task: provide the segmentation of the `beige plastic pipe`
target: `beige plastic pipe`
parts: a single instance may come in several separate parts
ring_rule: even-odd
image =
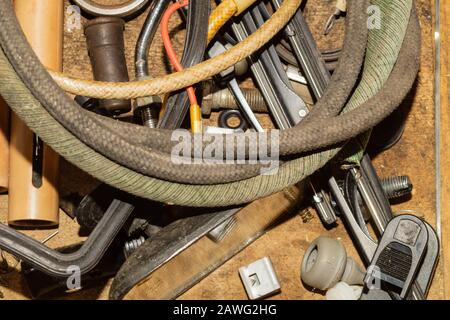
[[[37,145],[35,136],[18,117],[13,114],[11,120],[10,163],[9,202],[9,209],[8,224],[18,226],[45,227],[57,225],[59,221],[59,197],[57,189],[57,181],[59,166],[59,162],[57,154],[47,146],[43,146],[41,169],[38,161],[33,162],[33,145]],[[64,8],[63,0],[15,0],[14,5],[17,17],[30,44],[41,61],[47,68],[57,71],[61,71],[62,67]],[[33,168],[35,173],[33,178]]]
[[[9,167],[9,138],[10,116],[10,112],[8,107],[0,95],[0,192],[3,192],[8,189]]]

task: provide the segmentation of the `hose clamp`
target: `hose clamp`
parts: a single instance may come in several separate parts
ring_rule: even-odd
[[[125,3],[117,5],[105,5],[99,4],[91,0],[73,0],[82,10],[92,15],[97,16],[108,16],[121,17],[121,18],[129,16],[137,12],[145,6],[150,0],[130,0]]]

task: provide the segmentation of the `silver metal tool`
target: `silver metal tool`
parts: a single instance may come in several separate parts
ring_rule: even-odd
[[[270,45],[264,50],[257,54],[249,57],[250,67],[257,84],[265,100],[269,110],[275,122],[280,129],[285,129],[290,127],[301,121],[309,113],[305,103],[295,92],[292,87],[281,62],[277,54],[274,46]],[[238,41],[242,41],[250,34],[257,30],[264,22],[257,6],[244,15],[241,22],[232,24],[232,28]]]
[[[263,132],[264,130],[260,124],[244,96],[235,77],[231,76],[227,83],[229,90],[231,91],[248,122],[252,125],[255,130],[259,132]],[[211,58],[226,51],[226,47],[217,40],[211,47],[208,52]],[[224,70],[220,75],[225,77],[235,72],[232,70]],[[222,74],[224,72],[226,74]]]
[[[388,223],[390,219],[384,214],[380,204],[370,184],[367,179],[364,175],[359,168],[352,167],[354,168],[349,169],[353,176],[358,187],[359,192],[367,208],[370,213],[377,230],[379,234],[383,234],[385,227]]]
[[[351,209],[344,197],[335,178],[331,177],[329,181],[330,190],[341,212],[343,218],[347,224],[349,230],[353,236],[359,249],[363,259],[366,264],[369,264],[376,250],[377,246],[376,242],[368,235],[361,229],[353,214]]]
[[[318,191],[315,189],[314,185],[310,180],[310,185],[313,191],[313,203],[323,223],[327,225],[331,225],[335,223],[337,219],[334,209],[326,194],[323,190]]]
[[[302,68],[308,83],[317,99],[320,98],[325,91],[331,76],[321,56],[321,53],[317,46],[306,22],[303,17],[302,13],[299,9],[292,19],[286,27],[284,31],[292,48],[294,54]],[[279,8],[282,2],[281,0],[272,0],[275,7]],[[260,10],[268,10],[264,7],[260,6]]]
[[[324,93],[331,78],[331,75],[327,68],[311,32],[300,10],[299,9],[287,26],[284,31],[292,48],[293,53],[302,69],[305,75],[306,82],[310,87],[316,99],[319,99]],[[327,225],[331,225],[337,221],[335,213],[330,201],[328,201],[325,191],[318,187],[317,179],[311,178],[310,183],[313,193],[313,203],[322,221]],[[267,8],[263,5],[259,5],[259,9],[262,11],[263,15],[268,16]],[[281,0],[271,0],[277,9],[281,4]],[[288,68],[287,72],[288,76],[296,75],[294,71]],[[304,79],[299,78],[298,82]]]
[[[329,181],[329,185],[335,201],[341,212],[341,216],[346,223],[346,227],[352,235],[360,252],[362,258],[366,265],[370,263],[377,248],[377,243],[372,238],[366,228],[360,225],[355,218],[356,211],[353,212],[346,200],[336,180],[332,177]],[[428,245],[421,268],[419,269],[415,280],[412,284],[410,293],[408,299],[420,300],[425,298],[428,292],[437,262],[439,251],[439,243],[436,234],[431,226],[427,223],[423,222],[426,226],[429,237]],[[399,299],[400,297],[397,293],[384,291],[380,289],[374,290],[362,294],[362,299],[366,300],[379,299]],[[384,225],[383,230],[385,229],[386,225]],[[380,211],[376,214],[380,215]]]
[[[250,56],[251,70],[264,97],[276,124],[279,129],[287,129],[301,121],[309,112],[303,100],[293,90],[288,80],[289,79],[278,57],[274,46],[269,46],[257,56]],[[324,91],[329,79],[329,74],[322,61],[317,62],[320,52],[317,48],[306,23],[298,23],[298,17],[293,27],[290,23],[288,32],[291,42],[294,43],[296,49],[295,54],[301,57],[300,61],[302,66],[306,71],[307,82],[314,85],[314,92],[320,97]],[[245,14],[240,24],[235,23],[231,26],[240,42],[264,23],[263,15],[268,16],[264,4],[255,7]],[[327,224],[333,224],[337,219],[330,203],[325,201],[326,196],[323,190],[318,190],[310,180],[314,195],[313,201],[322,220]],[[295,16],[301,16],[300,10]]]

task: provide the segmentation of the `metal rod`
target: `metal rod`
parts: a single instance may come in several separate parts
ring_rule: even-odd
[[[435,175],[436,209],[436,232],[441,243],[441,171],[441,158],[440,151],[441,141],[440,137],[441,119],[441,100],[440,93],[441,95],[440,86],[441,66],[440,53],[441,55],[440,18],[440,0],[435,0],[435,55],[436,53],[435,62],[435,158],[436,156],[435,164]]]

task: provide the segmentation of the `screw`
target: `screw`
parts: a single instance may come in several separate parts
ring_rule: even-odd
[[[142,236],[140,236],[140,237],[126,242],[124,246],[124,251],[125,255],[127,258],[139,247],[145,242],[145,238]]]
[[[398,198],[411,193],[413,186],[411,181],[408,176],[396,176],[392,177],[385,178],[381,180],[381,184],[386,195],[389,199],[393,199]]]
[[[149,106],[147,107],[143,107],[139,109],[139,113],[143,126],[145,126],[151,128],[156,128],[158,123],[158,119],[157,112],[156,108],[153,108]]]
[[[202,105],[202,114],[206,116],[210,115],[212,110],[227,109],[239,109],[238,105],[234,97],[228,89],[222,89],[208,94],[203,98]],[[266,104],[262,95],[258,89],[252,88],[251,89],[245,88],[241,88],[242,92],[245,98],[253,111],[257,113],[267,113],[268,111]],[[209,91],[213,91],[215,89],[210,87]]]

